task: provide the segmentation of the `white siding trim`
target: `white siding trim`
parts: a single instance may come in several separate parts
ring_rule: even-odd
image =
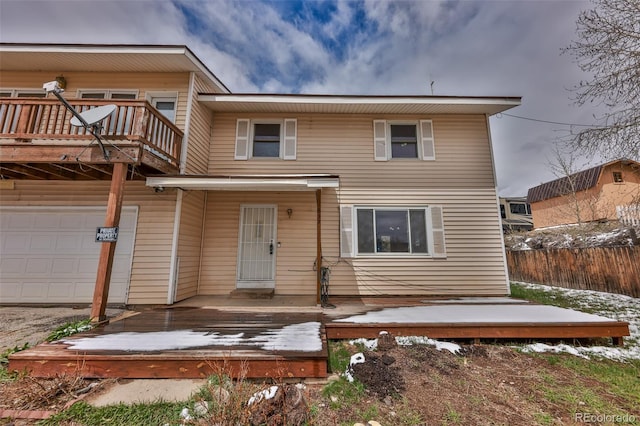
[[[433,124],[432,120],[420,120],[420,134],[421,144],[422,160],[429,161],[435,161],[435,147],[433,129]]]
[[[236,136],[235,149],[234,160],[247,160],[249,156],[249,150],[250,144],[249,142],[251,123],[249,119],[238,119],[236,126]]]
[[[486,127],[491,161],[493,177],[495,184],[495,190],[496,204],[499,225],[501,224],[500,209],[500,203],[497,182],[497,174],[495,164],[495,159],[494,155],[490,124],[490,118],[488,114],[485,115],[486,123]],[[503,267],[505,272],[507,296],[511,294],[510,289],[510,279],[506,256],[506,250],[504,242],[504,234],[501,226],[499,226],[500,232],[500,237],[502,244],[502,251]]]
[[[283,146],[282,151],[284,160],[296,160],[297,150],[297,119],[284,119],[283,130]]]
[[[349,258],[354,257],[355,250],[354,249],[354,233],[353,229],[354,221],[354,209],[352,205],[340,205],[340,254],[342,258]]]
[[[181,148],[180,174],[185,174],[186,169],[188,150],[191,116],[192,116],[193,100],[195,92],[195,73],[190,73],[189,86],[187,97],[186,115],[185,119],[183,137],[183,142]],[[179,94],[176,93],[176,117],[177,115],[178,104],[179,98]]]
[[[175,210],[172,243],[171,250],[169,276],[167,298],[167,304],[170,305],[174,303],[176,294],[177,284],[178,259],[177,255],[179,242],[179,238],[181,215],[183,195],[183,190],[178,189]]]
[[[389,157],[390,149],[390,144],[387,137],[387,127],[386,120],[373,120],[374,146],[374,157],[375,161],[388,161]]]

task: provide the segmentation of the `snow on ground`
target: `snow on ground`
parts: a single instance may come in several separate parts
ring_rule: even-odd
[[[434,346],[438,350],[447,350],[453,354],[458,353],[461,349],[460,345],[450,342],[446,342],[440,341],[423,336],[397,336],[395,339],[397,344],[401,346],[424,345]],[[348,342],[353,345],[357,344],[361,344],[369,350],[376,350],[378,345],[378,339],[373,339],[357,338]],[[352,365],[353,363],[353,356],[352,358]],[[387,333],[383,331],[382,333]]]
[[[243,333],[228,335],[224,335],[217,332],[198,332],[191,330],[181,330],[150,332],[126,332],[63,340],[63,343],[71,345],[66,349],[73,350],[111,350],[148,352],[166,350],[174,350],[213,346],[242,346],[257,347],[264,350],[316,352],[322,350],[322,341],[320,335],[321,324],[317,321],[288,325],[281,328],[268,330],[253,337],[245,337]]]
[[[630,336],[624,338],[624,347],[593,346],[587,347],[576,347],[568,345],[547,345],[539,343],[522,347],[525,352],[565,352],[584,357],[595,356],[619,360],[640,359],[640,299],[618,294],[584,290],[567,289],[536,284],[517,283],[523,287],[548,292],[553,294],[570,298],[576,309],[587,311],[596,315],[607,317],[619,321],[625,321],[629,323]]]

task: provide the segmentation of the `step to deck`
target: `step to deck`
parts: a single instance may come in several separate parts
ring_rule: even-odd
[[[231,299],[272,299],[274,296],[274,289],[235,289],[230,294]]]

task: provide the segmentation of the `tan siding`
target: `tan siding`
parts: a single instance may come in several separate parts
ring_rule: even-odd
[[[202,232],[202,225],[204,213],[206,192],[202,191],[188,191],[183,194],[182,202],[180,228],[180,234],[178,246],[178,269],[179,267],[176,300],[182,300],[189,297],[195,296],[198,292],[198,282],[201,256]]]
[[[206,174],[208,165],[211,119],[211,111],[204,105],[197,101],[198,93],[205,91],[209,88],[204,81],[197,77],[195,77],[193,98],[189,129],[187,154],[185,172],[187,174]]]
[[[67,81],[67,87],[63,96],[70,98],[76,98],[78,90],[102,89],[107,90],[138,90],[138,99],[146,99],[146,92],[178,92],[178,103],[176,115],[176,124],[179,128],[184,129],[189,79],[189,73],[101,73],[96,72],[86,73],[71,72],[69,73],[62,71],[55,74],[47,72],[16,72],[12,71],[2,72],[2,80],[0,88],[7,89],[33,89],[42,90],[43,83],[53,80],[58,75],[63,75]]]
[[[259,117],[224,114],[215,114],[214,119],[211,152],[209,159],[209,174],[326,173],[339,174],[343,187],[368,187],[373,177],[379,187],[394,188],[495,188],[491,159],[485,116],[468,116],[400,117],[404,120],[433,119],[436,155],[436,161],[404,160],[374,161],[372,120],[390,117],[367,116],[313,115],[296,116],[298,121],[297,160],[291,161],[258,159],[243,161],[233,160],[236,118],[283,118],[288,116],[263,116]]]
[[[373,188],[341,189],[339,197],[342,204],[386,206],[440,205],[444,207],[444,217],[447,259],[438,259],[410,257],[367,257],[348,259],[339,259],[338,195],[326,190],[323,199],[323,255],[326,265],[331,266],[330,295],[407,295],[412,294],[435,295],[506,295],[506,275],[502,253],[502,237],[496,205],[496,194],[494,189],[480,190],[476,189],[462,190],[393,190]]]
[[[413,190],[399,191],[365,188],[351,191],[341,190],[340,199],[344,204],[381,205],[443,205],[447,248],[447,259],[370,257],[347,259],[339,259],[338,193],[326,189],[323,195],[323,251],[324,265],[331,267],[330,290],[332,295],[405,295],[412,294],[435,295],[502,295],[506,294],[506,275],[502,253],[502,236],[496,208],[496,195],[494,190],[451,190],[447,191]],[[312,269],[315,258],[315,197],[313,192],[271,193],[251,193],[209,192],[207,205],[201,281],[199,294],[227,294],[235,288],[239,216],[241,203],[278,204],[278,240],[283,244],[277,254],[276,292],[282,294],[315,294],[315,274]],[[287,218],[286,208],[293,208],[292,220]]]
[[[124,205],[139,207],[128,303],[133,304],[166,304],[176,192],[166,191],[160,194],[154,192],[152,188],[145,187],[143,182],[127,182],[125,189]],[[95,182],[33,181],[17,180],[14,190],[0,190],[0,200],[4,206],[106,206],[110,182]]]
[[[367,295],[448,294],[505,295],[507,278],[502,249],[502,238],[485,116],[413,116],[391,117],[375,116],[305,115],[293,117],[283,115],[259,116],[215,114],[209,168],[209,174],[329,173],[340,175],[339,191],[325,190],[323,194],[323,263],[331,267],[330,292],[335,295]],[[408,257],[379,257],[339,259],[339,204],[401,206],[434,204],[443,206],[447,252],[447,259]],[[289,118],[298,119],[297,161],[259,160],[233,161],[236,118]],[[374,161],[373,119],[408,120],[432,119],[435,139],[436,161],[404,160]],[[219,253],[234,263],[237,247],[237,212],[224,209],[235,230],[224,230],[232,244],[227,253]],[[308,262],[290,266],[292,270],[308,270]],[[207,221],[207,233],[214,232]],[[233,279],[236,273],[234,268],[228,278]],[[217,207],[209,202],[208,211]],[[312,241],[314,236],[304,228]],[[314,288],[310,277],[309,290]]]
[[[316,253],[316,213],[315,192],[305,192],[274,193],[269,192],[208,192],[200,288],[199,294],[227,294],[235,289],[238,245],[238,230],[241,204],[263,204],[278,205],[277,240],[282,246],[276,249],[276,294],[288,294],[313,295],[316,291],[316,275],[313,269]],[[287,211],[292,208],[292,217],[288,218]]]

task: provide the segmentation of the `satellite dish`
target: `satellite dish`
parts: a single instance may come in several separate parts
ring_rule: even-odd
[[[117,106],[113,104],[109,104],[101,106],[79,113],[79,116],[85,121],[87,125],[92,126],[97,123],[98,123],[106,118],[110,115],[116,110]],[[74,126],[85,126],[77,116],[75,116],[70,120],[70,124]]]

